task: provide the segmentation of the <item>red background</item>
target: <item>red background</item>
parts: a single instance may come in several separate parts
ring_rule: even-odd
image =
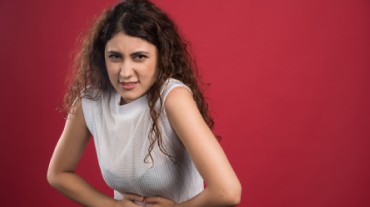
[[[158,4],[174,18],[184,35],[192,44],[192,50],[197,58],[204,81],[211,84],[206,93],[216,120],[217,132],[223,136],[222,144],[243,185],[243,196],[240,206],[257,207],[325,207],[370,206],[370,149],[370,1],[366,0],[229,0],[188,0],[184,1],[156,0]],[[97,1],[85,0],[63,1],[36,0],[32,1],[0,0],[0,39],[1,129],[2,133],[0,154],[2,170],[0,176],[1,190],[1,206],[78,206],[50,187],[45,179],[49,160],[64,124],[63,116],[55,110],[62,100],[65,76],[70,65],[76,38],[93,16],[105,7],[114,4],[115,0]],[[113,194],[105,185],[101,177],[92,143],[91,142],[79,168],[80,173],[95,186],[108,194]]]

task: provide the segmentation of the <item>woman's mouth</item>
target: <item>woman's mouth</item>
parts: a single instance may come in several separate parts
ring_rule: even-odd
[[[125,90],[131,90],[133,89],[137,86],[138,82],[120,82],[121,87]]]

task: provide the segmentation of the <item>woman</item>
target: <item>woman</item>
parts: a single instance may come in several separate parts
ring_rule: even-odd
[[[212,132],[213,121],[208,112],[207,105],[198,86],[193,62],[187,51],[186,45],[179,35],[175,25],[166,14],[150,2],[145,0],[125,0],[102,14],[86,37],[81,50],[76,59],[77,72],[72,80],[65,97],[66,108],[69,112],[65,127],[52,157],[48,171],[48,180],[51,185],[70,198],[85,206],[121,207],[150,206],[170,207],[179,206],[235,206],[240,202],[241,186],[221,147]],[[91,135],[93,135],[100,168],[105,181],[114,191],[114,199],[97,191],[74,172]],[[207,187],[204,189],[203,178]]]

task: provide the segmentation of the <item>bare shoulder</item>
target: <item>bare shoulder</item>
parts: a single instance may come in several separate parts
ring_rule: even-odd
[[[80,121],[80,122],[83,121],[84,123],[84,117],[82,104],[82,100],[78,101],[80,102],[74,103],[76,104],[72,107],[71,108],[68,114],[67,121],[67,122],[70,121],[76,121],[76,119]]]
[[[65,126],[62,136],[66,134],[70,136],[78,135],[80,137],[86,138],[90,136],[90,133],[87,128],[83,112],[82,101],[80,101],[74,105],[71,109],[68,115]]]
[[[203,122],[203,118],[199,111],[196,103],[191,92],[187,88],[183,87],[176,87],[169,92],[165,101],[165,108],[169,121],[171,125],[175,130],[179,130],[180,126],[182,129],[184,125],[192,124],[198,122]]]
[[[193,98],[192,94],[187,88],[183,87],[177,87],[173,89],[172,89],[167,96],[166,100],[165,101],[165,106],[166,110],[170,110],[176,108],[177,108],[180,106],[185,106],[192,103],[196,104]]]
[[[199,110],[191,92],[187,88],[183,87],[176,87],[169,93],[166,99],[165,104],[165,108],[169,122],[171,126],[175,131],[178,136],[182,141],[186,148],[190,151],[192,151],[192,144],[195,143],[195,140],[204,139],[207,143],[210,139],[212,143],[214,138],[213,134],[204,120]]]

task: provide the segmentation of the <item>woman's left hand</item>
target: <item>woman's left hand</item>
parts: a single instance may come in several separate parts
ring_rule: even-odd
[[[162,197],[156,196],[152,196],[154,197],[145,197],[144,201],[142,202],[146,203],[146,206],[157,207],[174,207],[176,206],[176,202],[172,200]]]

